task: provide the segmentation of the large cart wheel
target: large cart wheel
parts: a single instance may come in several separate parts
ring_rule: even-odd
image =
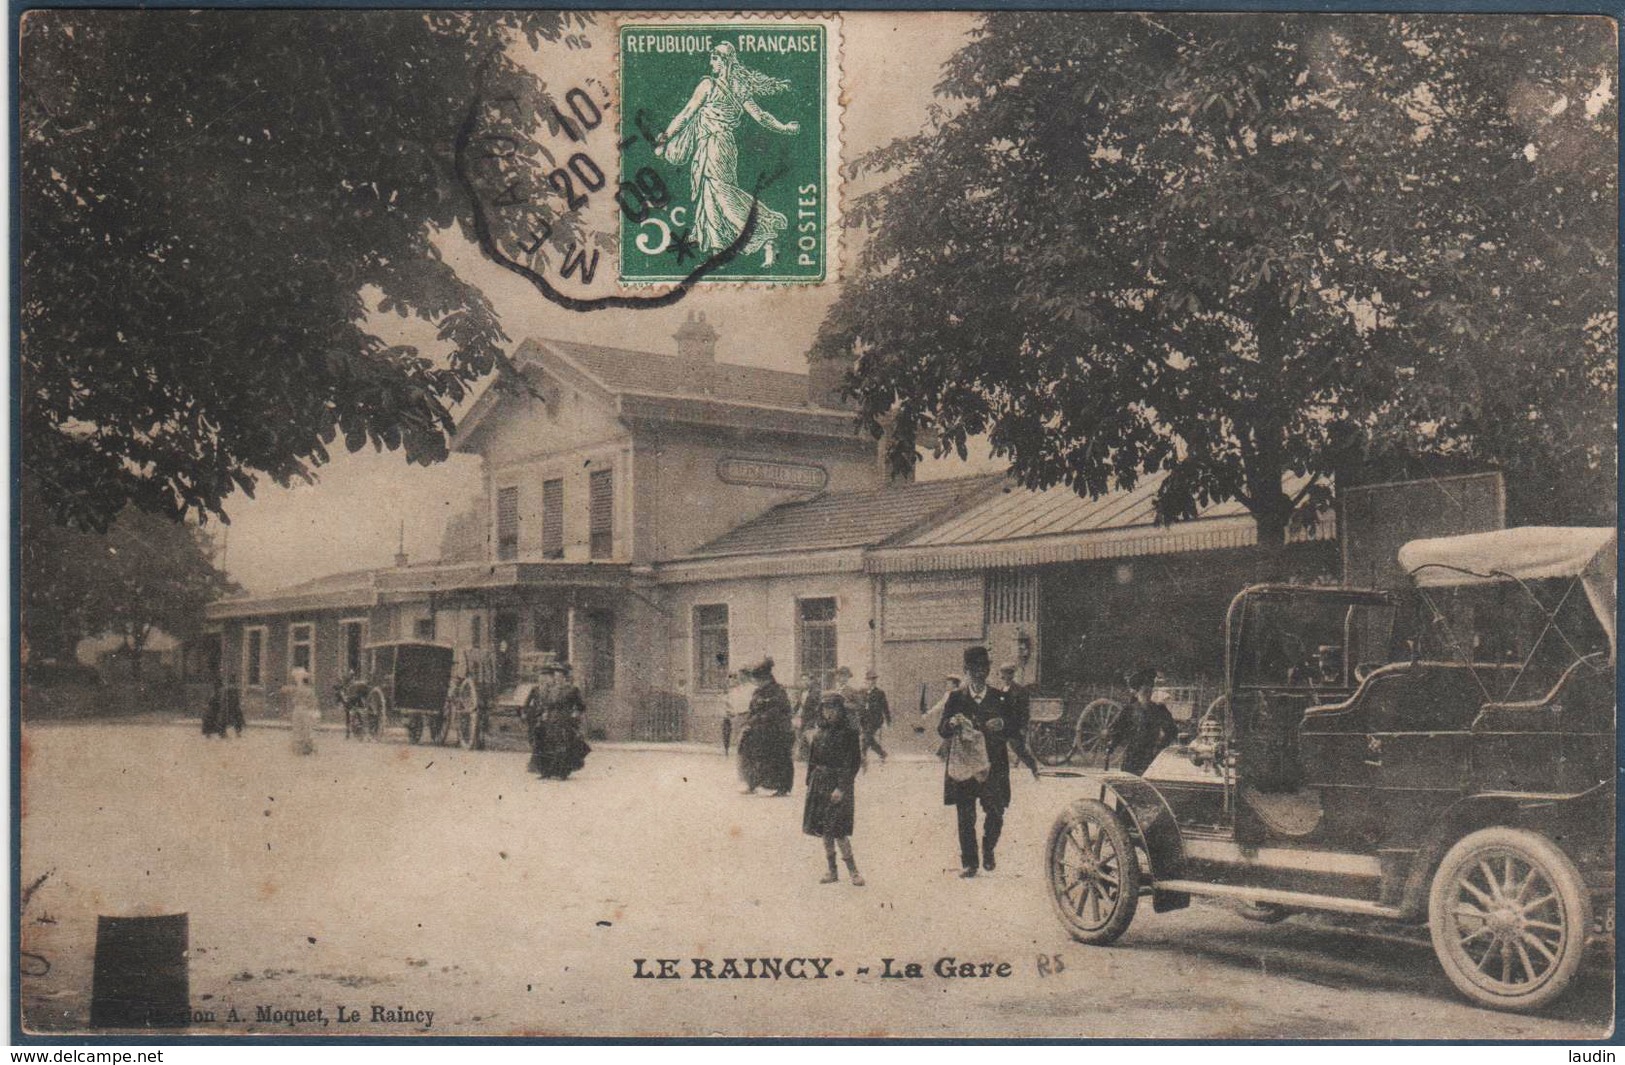
[[[387,715],[387,700],[381,689],[375,687],[369,691],[365,706],[365,733],[370,738],[376,741],[380,738]]]
[[[479,703],[478,690],[472,678],[464,678],[457,688],[453,697],[455,708],[454,712],[459,742],[464,749],[481,750],[485,745],[484,717]]]
[[[1141,877],[1131,838],[1120,817],[1102,802],[1093,799],[1075,801],[1058,816],[1051,830],[1046,851],[1046,862],[1051,901],[1061,922],[1074,939],[1091,945],[1106,945],[1115,941],[1129,926],[1138,905]]]
[[[409,742],[413,744],[419,744],[425,729],[425,719],[422,713],[413,713],[408,716],[405,726]]]
[[[1031,728],[1029,735],[1029,742],[1035,758],[1040,762],[1049,766],[1060,766],[1070,761],[1073,754],[1076,737],[1074,731],[1066,729],[1056,722],[1045,722]]]
[[[1529,830],[1495,827],[1473,832],[1450,849],[1437,870],[1430,895],[1429,924],[1435,953],[1457,990],[1480,1005],[1503,1010],[1522,1011],[1538,1009],[1562,994],[1580,965],[1590,927],[1590,901],[1579,872],[1566,854],[1546,837]]]
[[[1074,753],[1080,756],[1104,756],[1109,730],[1122,711],[1121,705],[1115,701],[1107,698],[1100,698],[1089,703],[1080,714],[1075,737]]]

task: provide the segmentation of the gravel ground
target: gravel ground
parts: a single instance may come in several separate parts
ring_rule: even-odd
[[[1455,997],[1424,944],[1300,921],[1258,927],[1215,905],[1159,916],[1146,909],[1116,948],[1085,948],[1067,939],[1048,909],[1038,858],[1049,820],[1082,786],[1078,780],[1018,778],[997,874],[960,881],[952,813],[941,805],[940,765],[922,760],[876,766],[859,780],[855,851],[869,886],[824,885],[821,844],[800,834],[801,799],[739,795],[734,769],[715,752],[602,749],[567,783],[527,778],[523,754],[352,742],[324,731],[315,757],[294,757],[287,732],[260,728],[223,742],[175,726],[68,724],[24,729],[22,884],[40,882],[23,911],[22,1008],[27,1029],[42,1033],[87,1029],[96,915],[189,914],[190,989],[199,1031],[309,1035],[715,1035],[1242,1039],[1598,1039],[1612,1027],[1612,973],[1598,964],[1546,1015],[1527,1017],[1477,1010]],[[693,958],[827,958],[828,979],[694,979]],[[1009,965],[1008,976],[945,979],[931,974],[939,957]],[[635,980],[638,959],[680,958],[676,980]],[[883,979],[884,959],[922,964],[923,979]],[[320,1009],[323,1017],[289,1025],[267,1015]]]

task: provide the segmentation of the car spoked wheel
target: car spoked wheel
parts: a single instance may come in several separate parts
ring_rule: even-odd
[[[1575,865],[1561,849],[1540,834],[1521,829],[1493,828],[1473,833],[1455,845],[1440,864],[1430,897],[1430,929],[1436,955],[1457,989],[1480,1004],[1504,1010],[1532,1010],[1546,1004],[1563,992],[1579,967],[1590,922],[1589,899]]]
[[[1141,874],[1129,834],[1117,814],[1098,800],[1079,800],[1062,812],[1052,827],[1045,855],[1051,899],[1060,920],[1075,940],[1102,946],[1116,940],[1127,928],[1137,908]]]

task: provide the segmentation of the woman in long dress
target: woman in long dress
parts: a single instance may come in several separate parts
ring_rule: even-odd
[[[795,739],[792,708],[787,692],[773,677],[773,660],[768,657],[748,672],[757,685],[751,697],[745,725],[739,744],[740,770],[747,792],[754,793],[758,787],[765,788],[777,796],[787,795],[793,786],[795,772],[792,755]]]
[[[295,754],[308,755],[315,753],[315,727],[321,718],[311,673],[303,667],[293,669],[290,678],[291,682],[284,690],[289,699],[292,730],[292,749]]]
[[[710,54],[711,75],[701,79],[690,99],[657,140],[655,154],[676,166],[688,165],[694,207],[692,231],[701,252],[713,253],[729,248],[744,230],[754,203],[756,210],[754,229],[740,253],[748,255],[765,248],[764,266],[772,266],[775,240],[787,228],[787,217],[757,201],[753,194],[739,187],[736,132],[744,114],[771,132],[792,135],[799,132],[799,122],[782,122],[759,106],[756,98],[785,91],[790,83],[750,69],[739,62],[734,46],[726,42],[718,44]]]

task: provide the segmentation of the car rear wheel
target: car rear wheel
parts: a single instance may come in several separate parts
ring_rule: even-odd
[[[1430,928],[1434,949],[1447,975],[1461,994],[1484,1006],[1504,1010],[1537,1010],[1563,993],[1580,965],[1590,924],[1590,903],[1581,876],[1568,856],[1546,837],[1528,830],[1498,827],[1473,832],[1450,849],[1436,872],[1430,896]]]
[[[1098,800],[1077,800],[1060,814],[1052,827],[1045,854],[1051,899],[1058,917],[1073,939],[1093,945],[1110,945],[1130,926],[1138,904],[1141,877],[1131,838],[1118,815]]]

